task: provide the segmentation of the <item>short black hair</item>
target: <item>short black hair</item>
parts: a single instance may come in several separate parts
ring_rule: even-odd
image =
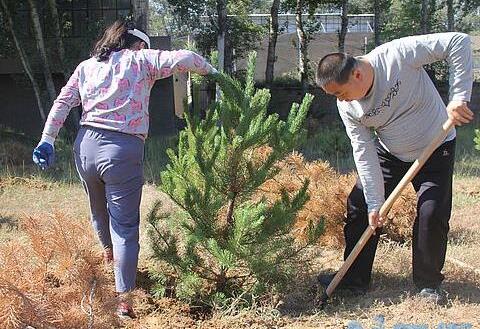
[[[352,71],[357,65],[357,60],[352,56],[346,53],[337,53],[329,53],[321,59],[318,65],[316,75],[316,82],[318,86],[322,87],[331,82],[335,82],[339,84],[343,84],[347,82]]]

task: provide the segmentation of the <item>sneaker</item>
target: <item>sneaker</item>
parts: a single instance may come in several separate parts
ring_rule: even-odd
[[[418,294],[418,296],[425,299],[426,300],[432,301],[434,303],[438,305],[446,305],[448,300],[446,294],[442,289],[438,288],[423,288]]]
[[[354,295],[362,295],[366,294],[368,290],[368,286],[360,285],[353,283],[341,281],[337,286],[336,289],[339,290],[347,291],[350,293]],[[328,287],[335,276],[335,274],[318,274],[317,279],[318,283],[325,289]]]
[[[136,318],[135,314],[131,305],[124,301],[122,302],[120,302],[117,308],[117,312],[116,312],[119,317],[123,319],[132,319]]]

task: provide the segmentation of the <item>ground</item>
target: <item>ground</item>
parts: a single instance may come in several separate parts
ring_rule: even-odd
[[[200,318],[186,306],[176,301],[165,298],[152,303],[148,309],[140,312],[141,318],[124,326],[134,328],[358,328],[480,328],[480,278],[478,250],[480,246],[480,223],[477,218],[480,211],[480,177],[454,177],[454,205],[446,264],[444,271],[446,278],[444,287],[448,294],[448,306],[437,306],[417,298],[411,280],[411,247],[382,239],[374,266],[374,276],[371,290],[364,297],[354,297],[337,293],[323,312],[314,306],[315,276],[320,271],[333,271],[341,266],[341,251],[317,248],[311,250],[315,257],[315,261],[284,296],[254,305],[251,309],[242,311],[224,310],[206,318]],[[81,184],[52,183],[39,179],[28,179],[18,178],[0,181],[0,242],[19,238],[22,234],[17,225],[22,216],[48,214],[55,210],[65,212],[69,218],[87,218],[88,207]],[[167,198],[154,185],[145,185],[141,207],[143,218],[156,199],[163,199],[166,207],[172,207]],[[141,268],[147,263],[148,242],[143,228],[141,242]]]

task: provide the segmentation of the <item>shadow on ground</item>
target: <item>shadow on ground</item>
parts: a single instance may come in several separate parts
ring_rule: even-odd
[[[316,276],[309,278],[308,283],[304,282],[300,284],[285,296],[284,301],[279,310],[282,314],[297,317],[309,314],[315,314],[321,311],[332,315],[338,312],[343,311],[351,312],[361,309],[365,314],[379,305],[397,305],[402,303],[407,297],[415,295],[418,291],[411,279],[401,275],[395,276],[384,273],[376,272],[373,277],[372,284],[368,292],[363,295],[356,295],[347,291],[339,290],[335,291],[323,309],[319,306],[319,301],[324,289],[316,281]],[[443,289],[447,292],[449,301],[448,308],[454,300],[467,304],[480,304],[480,286],[478,280],[467,273],[455,273],[455,275],[449,275],[443,285]]]
[[[5,230],[9,232],[13,230],[19,229],[18,228],[18,220],[12,216],[5,215],[1,215],[0,213],[0,228],[1,230]]]

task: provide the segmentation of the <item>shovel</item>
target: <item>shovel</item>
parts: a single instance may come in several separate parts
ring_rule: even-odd
[[[382,206],[379,212],[380,218],[385,218],[395,201],[401,194],[404,189],[411,181],[422,167],[434,151],[446,137],[448,133],[454,126],[454,124],[450,118],[443,125],[441,131],[424,150],[418,159],[415,161],[387,199]],[[321,297],[319,303],[320,308],[324,308],[332,294],[350,267],[375,231],[375,228],[368,226],[338,272],[336,274]]]

